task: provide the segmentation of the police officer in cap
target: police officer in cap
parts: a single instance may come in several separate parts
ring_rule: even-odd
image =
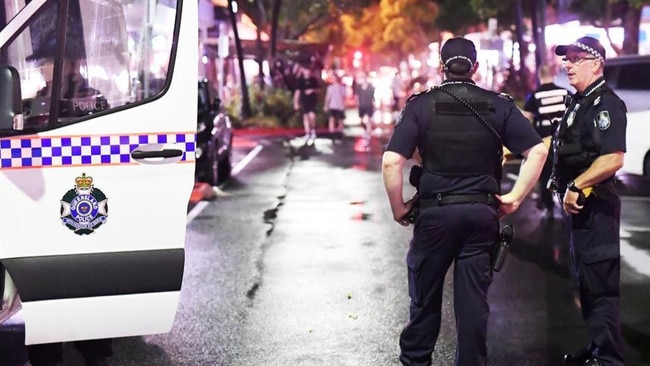
[[[403,365],[431,365],[433,353],[440,330],[443,286],[448,269],[454,262],[454,307],[457,329],[456,365],[469,366],[487,365],[487,322],[489,310],[487,295],[492,280],[491,249],[498,236],[500,217],[514,212],[535,185],[547,155],[547,150],[533,127],[508,96],[477,87],[471,78],[478,68],[475,45],[470,41],[461,37],[448,40],[442,48],[440,68],[446,79],[441,85],[410,97],[397,122],[383,157],[383,179],[394,220],[402,226],[408,226],[407,212],[416,204],[420,211],[414,222],[414,232],[407,256],[410,317],[400,336],[400,360]],[[501,196],[502,148],[503,144],[514,153],[524,155],[519,176],[511,191]],[[423,172],[417,184],[419,201],[403,199],[403,170],[408,160],[417,155],[421,155]]]
[[[607,85],[603,76],[603,69],[606,61],[605,50],[598,40],[591,37],[583,37],[571,44],[558,46],[555,51],[556,55],[564,56],[563,61],[567,71],[570,83],[577,91],[562,120],[554,141],[555,153],[553,186],[560,194],[571,228],[571,248],[572,258],[578,281],[582,314],[591,340],[586,348],[565,356],[565,363],[575,365],[623,365],[623,342],[621,334],[619,281],[620,277],[620,200],[614,185],[615,172],[622,167],[626,143],[626,106]]]

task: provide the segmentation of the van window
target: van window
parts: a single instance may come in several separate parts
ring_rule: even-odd
[[[165,1],[154,2],[145,0],[122,1],[114,0],[70,0],[65,22],[67,27],[65,45],[59,65],[55,63],[55,56],[59,45],[58,32],[59,3],[55,1],[48,2],[28,23],[21,33],[9,44],[2,48],[3,63],[14,66],[20,73],[26,132],[46,130],[77,122],[128,104],[146,100],[160,94],[164,90],[172,51],[171,37],[174,30],[175,9]],[[25,0],[4,0],[4,10],[8,20],[25,6]],[[151,27],[153,16],[160,25],[159,19],[166,19],[168,27]],[[56,105],[58,113],[52,113]]]

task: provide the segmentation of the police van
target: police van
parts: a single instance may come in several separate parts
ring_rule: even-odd
[[[624,164],[618,173],[641,175],[650,179],[650,140],[648,136],[650,132],[650,106],[648,102],[650,98],[650,55],[626,55],[608,59],[605,65],[604,75],[608,84],[625,103],[627,108],[627,126],[626,137],[627,151],[624,157]]]
[[[4,0],[0,9],[0,165],[0,292],[2,296],[0,323],[20,309],[25,326],[25,344],[31,344],[161,333],[170,331],[179,299],[183,272],[186,211],[194,180],[196,116],[196,81],[198,77],[198,13],[196,1],[170,0]]]

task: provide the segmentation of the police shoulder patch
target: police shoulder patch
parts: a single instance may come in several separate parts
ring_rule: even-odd
[[[608,111],[603,111],[599,112],[594,121],[596,126],[601,130],[607,130],[611,124],[610,116],[609,115]]]

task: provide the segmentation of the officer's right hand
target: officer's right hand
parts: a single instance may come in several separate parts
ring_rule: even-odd
[[[406,227],[410,225],[410,221],[407,217],[408,213],[410,212],[417,200],[417,195],[416,195],[404,203],[403,209],[396,212],[394,209],[393,213],[395,221],[401,225]]]
[[[567,189],[564,196],[563,201],[563,207],[564,211],[568,214],[578,214],[584,206],[584,202],[579,202],[581,194],[571,191]],[[582,201],[584,201],[584,196],[582,196]]]

